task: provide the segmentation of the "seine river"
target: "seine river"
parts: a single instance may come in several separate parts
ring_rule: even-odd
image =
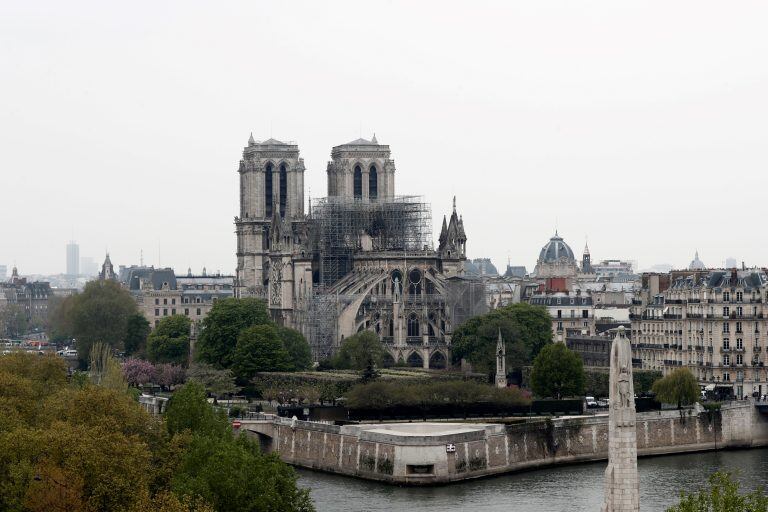
[[[439,487],[419,488],[397,487],[340,476],[299,470],[299,484],[310,489],[318,512],[387,511],[429,512],[461,511],[482,512],[571,512],[578,511],[599,512],[603,496],[603,473],[606,463],[602,462],[558,467],[504,475]],[[675,503],[681,489],[695,489],[704,484],[711,473],[718,470],[738,471],[742,487],[751,489],[768,483],[768,449],[752,449],[645,458],[639,460],[641,510],[645,512],[660,511]]]

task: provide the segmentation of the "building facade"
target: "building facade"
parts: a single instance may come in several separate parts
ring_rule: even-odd
[[[163,318],[174,315],[182,315],[190,318],[194,327],[198,325],[207,315],[218,300],[233,297],[235,276],[217,275],[208,275],[205,270],[199,275],[193,275],[190,269],[186,276],[177,276],[173,269],[138,266],[121,267],[119,277],[121,283],[134,297],[141,312],[154,329]]]
[[[302,331],[310,343],[316,361],[330,356],[345,338],[366,329],[376,333],[388,351],[387,363],[400,362],[414,366],[444,367],[450,359],[450,341],[453,327],[468,317],[485,310],[485,297],[480,281],[465,277],[466,243],[463,220],[454,206],[450,218],[444,217],[437,250],[433,247],[430,206],[416,197],[395,195],[395,163],[388,145],[379,144],[375,136],[371,140],[361,139],[333,147],[326,170],[328,197],[313,200],[304,212],[304,164],[297,145],[270,139],[262,143],[250,138],[239,163],[241,214],[236,218],[237,252],[236,297],[263,297],[275,322]]]
[[[764,305],[768,297],[768,275],[760,269],[739,270],[735,269],[723,270],[692,269],[664,274],[643,275],[644,288],[637,294],[631,309],[633,355],[645,369],[659,370],[666,374],[677,368],[685,367],[691,370],[703,388],[737,396],[768,393],[768,377],[765,366],[766,334],[768,327]]]

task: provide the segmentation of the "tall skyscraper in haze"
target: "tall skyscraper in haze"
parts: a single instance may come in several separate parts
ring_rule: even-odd
[[[70,241],[66,247],[66,274],[69,276],[78,276],[80,272],[79,271],[80,258],[79,253],[79,245],[74,241]]]
[[[5,265],[0,265],[0,281],[4,281],[7,277],[7,266]]]

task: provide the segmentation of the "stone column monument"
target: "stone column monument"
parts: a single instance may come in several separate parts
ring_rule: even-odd
[[[499,328],[496,355],[496,367],[495,384],[497,388],[507,388],[506,358],[505,355],[505,344]]]
[[[621,326],[611,346],[609,393],[610,400],[609,419],[609,461],[605,473],[605,500],[600,512],[639,512],[639,485],[637,465],[636,416],[634,397],[631,351],[629,342]]]

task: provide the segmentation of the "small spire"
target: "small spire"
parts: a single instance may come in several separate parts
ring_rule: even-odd
[[[455,214],[456,210],[456,197],[454,194],[453,199],[453,211]]]
[[[374,144],[378,144],[377,137],[376,139],[375,131],[371,140],[372,143]]]
[[[250,145],[254,145],[255,144],[255,140],[251,131],[248,141],[249,146]]]

